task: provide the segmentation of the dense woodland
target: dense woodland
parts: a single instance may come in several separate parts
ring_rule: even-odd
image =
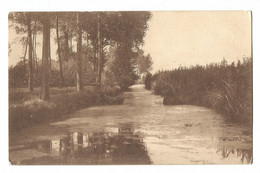
[[[184,104],[204,106],[212,108],[217,111],[226,116],[228,119],[233,121],[252,120],[252,58],[244,58],[242,62],[240,60],[236,63],[227,64],[227,62],[224,58],[220,63],[214,63],[204,66],[199,65],[188,67],[180,67],[174,70],[160,71],[153,75],[149,74],[146,76],[145,83],[147,89],[153,89],[155,94],[158,94],[164,97],[163,103],[166,105],[177,105]]]
[[[139,47],[144,43],[143,39],[148,28],[147,22],[151,17],[151,12],[17,12],[9,14],[9,27],[13,27],[18,35],[21,37],[20,42],[24,48],[24,53],[17,65],[9,67],[9,88],[21,88],[28,87],[31,92],[36,87],[41,87],[41,99],[49,99],[49,87],[60,87],[75,86],[78,91],[82,90],[84,85],[94,85],[99,86],[102,84],[107,84],[118,85],[124,90],[131,85],[144,74],[146,74],[151,68],[152,63],[150,55],[144,55],[144,52]],[[51,47],[50,40],[54,37],[57,48],[56,52],[57,58],[51,56]],[[41,44],[42,48],[41,56],[40,57],[37,48],[38,40],[39,36],[42,36]],[[9,44],[9,52],[13,51],[11,42]]]

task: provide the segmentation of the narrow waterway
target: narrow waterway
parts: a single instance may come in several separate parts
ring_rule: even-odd
[[[252,163],[252,134],[251,127],[228,123],[224,121],[222,116],[209,109],[202,107],[188,105],[164,106],[162,103],[163,98],[155,95],[150,91],[145,90],[143,85],[135,85],[131,87],[129,92],[124,93],[125,99],[123,105],[105,106],[101,106],[93,107],[81,110],[70,115],[69,119],[63,120],[58,122],[32,127],[16,133],[9,135],[9,159],[12,164],[233,164]]]

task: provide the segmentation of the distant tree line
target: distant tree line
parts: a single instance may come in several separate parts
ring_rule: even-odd
[[[20,42],[24,47],[24,53],[20,62],[15,66],[9,67],[9,87],[22,87],[26,84],[31,92],[35,86],[41,86],[41,99],[49,99],[49,86],[57,86],[61,87],[75,85],[77,90],[80,91],[86,83],[94,83],[98,86],[105,82],[118,85],[124,90],[131,85],[138,79],[140,74],[146,72],[150,67],[141,71],[136,69],[143,67],[140,57],[146,57],[140,49],[140,46],[144,43],[143,39],[148,28],[148,22],[151,17],[151,12],[14,12],[9,14],[9,26],[15,28],[17,34],[21,36]],[[51,58],[51,38],[54,37],[51,31],[55,31],[55,41],[57,45],[57,62]],[[42,48],[41,57],[37,57],[37,38],[42,35],[42,40],[41,44]],[[12,50],[12,43],[9,43],[9,55]]]

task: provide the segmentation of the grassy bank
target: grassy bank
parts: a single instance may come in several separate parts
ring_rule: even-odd
[[[146,88],[150,88],[150,85],[156,94],[163,95],[164,99],[163,102],[165,105],[188,104],[203,106],[211,108],[224,115],[231,121],[242,121],[246,120],[250,121],[252,117],[252,59],[244,59],[243,62],[238,61],[237,63],[227,64],[225,60],[220,63],[211,64],[204,66],[182,67],[169,71],[160,71],[151,77],[150,75],[146,81]]]
[[[21,130],[19,129],[25,128],[32,125],[39,124],[45,122],[51,122],[63,118],[68,117],[69,114],[76,111],[90,106],[110,104],[123,104],[123,98],[121,94],[121,90],[116,87],[106,86],[99,89],[97,88],[85,89],[79,92],[67,92],[69,93],[62,92],[58,94],[51,95],[51,99],[48,101],[44,101],[38,98],[37,94],[33,94],[29,97],[26,97],[26,100],[17,104],[10,104],[11,102],[9,100],[9,129],[12,131]],[[12,92],[9,93],[14,97]]]

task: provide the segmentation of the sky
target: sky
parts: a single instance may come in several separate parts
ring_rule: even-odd
[[[251,16],[250,12],[240,11],[207,11],[201,12],[197,11],[189,12],[182,12],[152,12],[153,17],[149,22],[149,29],[147,32],[145,39],[145,44],[143,48],[146,54],[150,52],[153,62],[153,72],[164,69],[171,69],[181,66],[189,66],[198,64],[203,65],[215,62],[220,62],[224,58],[230,63],[244,57],[251,57]]]
[[[149,28],[144,39],[145,43],[143,47],[145,54],[150,53],[153,61],[153,72],[160,70],[172,69],[180,66],[203,65],[215,62],[220,62],[224,58],[230,63],[244,57],[251,57],[251,16],[250,12],[240,11],[188,11],[183,12],[179,11],[173,12],[152,12],[152,17],[148,24],[149,24]],[[9,57],[9,65],[15,65],[24,54],[24,48],[19,42],[19,38],[13,29],[9,29],[9,43],[12,42],[12,51]],[[52,60],[57,58],[56,50],[57,48],[53,38],[50,43],[52,48],[51,53]],[[37,39],[38,44],[37,51],[38,57],[41,57],[41,47],[40,45],[42,37],[38,34]],[[56,32],[52,32],[54,38]]]

